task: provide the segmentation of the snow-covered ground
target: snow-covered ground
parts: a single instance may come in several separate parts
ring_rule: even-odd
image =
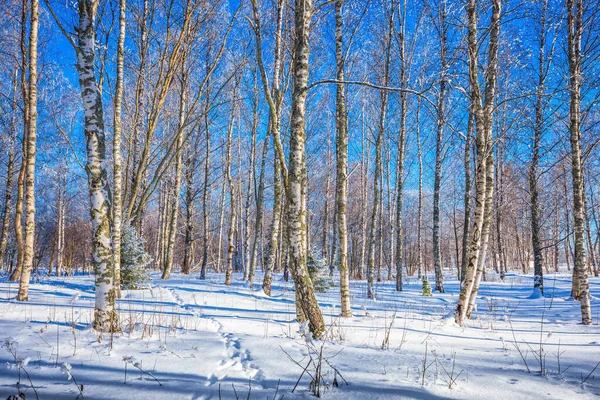
[[[327,341],[313,341],[309,348],[295,319],[293,285],[276,276],[272,298],[263,295],[258,283],[252,291],[235,275],[233,286],[225,286],[221,275],[210,275],[207,281],[176,274],[166,282],[155,276],[149,290],[126,291],[118,304],[123,333],[100,336],[90,328],[93,312],[93,279],[87,276],[42,278],[40,282],[31,285],[28,303],[15,302],[18,285],[0,281],[0,339],[5,345],[0,350],[0,400],[15,394],[18,379],[27,399],[36,399],[30,380],[40,399],[75,399],[80,393],[70,374],[82,388],[85,399],[274,399],[311,398],[309,387],[313,365],[300,377],[311,356],[323,353],[322,372],[329,387],[323,397],[331,399],[411,398],[426,399],[458,398],[481,399],[580,399],[600,397],[600,367],[591,373],[600,360],[600,279],[590,278],[594,324],[588,327],[580,324],[579,303],[569,299],[570,281],[569,275],[546,276],[546,298],[531,297],[531,277],[512,275],[500,282],[493,276],[481,286],[476,316],[461,329],[452,320],[458,289],[457,280],[446,280],[446,293],[425,297],[420,295],[421,283],[409,277],[404,293],[396,293],[392,282],[377,283],[377,301],[366,300],[364,282],[352,282],[353,318],[339,319],[338,287],[318,296],[329,328]],[[19,368],[9,350],[14,350],[24,369]],[[389,346],[383,344],[389,333]]]

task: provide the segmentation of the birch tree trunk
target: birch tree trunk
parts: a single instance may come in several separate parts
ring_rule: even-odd
[[[119,34],[117,48],[117,59],[116,82],[114,104],[114,128],[113,151],[113,204],[112,227],[114,281],[117,297],[121,298],[121,275],[120,271],[121,257],[122,211],[122,169],[121,146],[122,124],[122,105],[124,81],[124,46],[126,31],[126,0],[119,0]]]
[[[504,280],[506,269],[505,256],[505,252],[503,244],[503,216],[502,209],[504,206],[504,189],[503,180],[504,170],[503,159],[504,157],[503,144],[501,141],[497,147],[498,166],[496,170],[496,183],[497,187],[496,202],[496,235],[499,263],[500,280]]]
[[[440,192],[442,175],[443,153],[443,132],[445,121],[445,109],[447,86],[446,78],[447,70],[447,59],[446,61],[448,28],[447,17],[447,9],[446,2],[442,1],[440,5],[438,27],[438,31],[440,43],[440,60],[441,68],[437,106],[437,128],[435,166],[433,197],[433,253],[435,277],[435,290],[441,293],[444,293],[440,248]]]
[[[283,17],[285,0],[277,0],[277,7],[276,31],[275,35],[273,77],[271,87],[269,87],[266,71],[263,61],[262,50],[262,43],[261,24],[257,0],[251,0],[253,11],[253,26],[256,42],[256,59],[259,69],[263,86],[263,90],[269,106],[269,130],[274,143],[274,199],[269,241],[263,264],[264,275],[262,287],[265,294],[270,296],[271,292],[272,275],[277,257],[277,252],[279,245],[279,239],[282,210],[282,202],[281,175],[283,179],[283,183],[287,190],[288,184],[288,173],[284,161],[284,156],[280,138],[281,121],[280,122],[283,97],[280,86],[280,78],[283,68],[282,51],[283,29]],[[306,66],[306,74],[308,74],[308,66]],[[304,93],[304,103],[306,94]],[[302,142],[302,152],[304,151]],[[302,120],[302,129],[304,124]],[[306,249],[307,244],[304,243]],[[308,52],[308,45],[306,51]]]
[[[217,242],[217,262],[216,269],[218,273],[222,272],[222,252],[223,230],[223,223],[225,211],[225,207],[226,187],[227,180],[225,178],[221,186],[221,190],[219,202],[219,221],[218,226],[219,226]]]
[[[295,22],[295,28],[292,107],[289,153],[289,164],[287,188],[287,223],[290,252],[290,268],[296,287],[297,315],[304,316],[308,319],[311,333],[314,338],[318,338],[325,332],[325,323],[315,295],[311,280],[306,266],[307,256],[307,245],[306,228],[307,218],[305,197],[306,193],[305,125],[306,102],[309,67],[309,33],[313,9],[312,0],[295,0],[294,8]]]
[[[395,226],[396,246],[394,263],[396,267],[396,291],[403,291],[403,258],[404,254],[403,243],[403,194],[406,133],[407,103],[407,95],[405,91],[400,93],[400,124],[397,148],[396,187],[396,205]],[[405,36],[406,22],[406,11],[405,7],[398,7],[400,25],[398,38],[400,65],[400,84],[402,89],[407,87],[408,64],[406,61]]]
[[[349,273],[348,264],[347,203],[348,147],[347,116],[346,111],[345,89],[344,85],[336,85],[336,131],[337,135],[336,142],[337,171],[336,182],[336,213],[338,244],[338,266],[340,277],[341,313],[343,317],[352,317],[350,302]],[[343,53],[343,19],[342,15],[344,0],[336,0],[335,7],[335,18],[336,28],[335,32],[336,44],[336,64],[337,70],[336,79],[340,81],[344,80],[345,59]]]
[[[164,184],[161,184],[158,189],[158,219],[157,223],[158,227],[157,232],[155,245],[154,260],[154,271],[158,270],[162,264],[162,253],[161,243],[163,227],[164,211]]]
[[[209,246],[210,221],[209,214],[210,195],[211,187],[210,171],[211,165],[211,140],[209,118],[208,113],[210,101],[210,93],[207,89],[206,96],[206,100],[204,112],[205,136],[205,144],[206,154],[204,166],[204,182],[202,198],[203,214],[203,231],[202,254],[202,264],[200,278],[202,280],[206,279],[206,273],[208,268]]]
[[[66,201],[66,176],[67,170],[62,164],[59,170],[61,175],[58,177],[57,188],[57,197],[56,212],[57,212],[55,241],[56,253],[56,276],[61,276],[63,268],[65,244],[64,241]]]
[[[494,178],[494,165],[493,154],[491,148],[491,143],[492,139],[490,130],[486,141],[488,145],[487,149],[486,166],[486,175],[484,217],[481,233],[481,247],[476,270],[473,287],[470,294],[467,308],[466,317],[470,320],[474,308],[481,280],[485,272],[487,250],[489,245],[489,240],[491,228],[493,198]]]
[[[17,180],[17,195],[15,209],[14,225],[15,231],[15,237],[17,248],[17,263],[15,268],[9,277],[9,281],[16,281],[20,280],[23,265],[24,255],[24,248],[23,225],[22,221],[25,187],[25,178],[28,156],[28,136],[30,115],[29,106],[29,99],[27,81],[27,64],[28,50],[26,46],[28,10],[27,4],[27,0],[22,0],[21,27],[20,38],[21,64],[20,79],[23,102],[23,130],[22,153],[21,163],[19,173]]]
[[[385,133],[388,98],[388,92],[384,90],[380,92],[380,110],[376,140],[375,145],[375,166],[373,190],[373,203],[369,226],[368,247],[367,282],[367,298],[375,298],[374,284],[375,262],[375,250],[377,226],[377,222],[379,218],[380,198],[381,191],[380,189],[381,183],[382,153],[383,137]],[[385,44],[385,52],[384,67],[382,85],[387,87],[389,80],[389,73],[391,57],[391,46],[393,31],[393,18],[394,12],[392,8],[389,18],[388,25],[388,33]]]
[[[545,56],[546,30],[546,20],[547,0],[542,3],[540,23],[540,31],[538,55],[538,83],[536,92],[535,115],[533,142],[531,163],[529,173],[530,204],[531,212],[531,228],[532,246],[534,258],[534,291],[537,287],[543,295],[544,290],[543,281],[543,258],[541,246],[541,234],[538,185],[538,171],[540,159],[540,144],[543,130],[544,116],[544,97],[546,73],[545,68],[546,61]]]
[[[174,255],[174,247],[177,228],[182,180],[183,162],[183,150],[185,134],[187,91],[187,74],[185,62],[182,67],[180,86],[179,113],[179,120],[176,138],[175,171],[175,178],[172,202],[170,212],[167,216],[169,229],[169,234],[167,240],[166,247],[165,262],[163,269],[162,280],[169,279],[173,263]]]
[[[16,130],[12,135],[11,139],[9,143],[10,148],[8,156],[6,173],[7,175],[6,180],[4,205],[2,217],[2,221],[0,241],[0,270],[3,270],[5,265],[6,252],[8,240],[11,216],[13,183],[14,179],[14,169],[16,157],[16,152],[14,148],[14,144],[16,137]],[[15,123],[11,126],[16,129]],[[18,111],[14,108],[13,107],[14,112]]]
[[[248,171],[246,196],[243,209],[243,224],[245,228],[243,241],[244,259],[244,277],[247,278],[250,288],[253,287],[255,272],[254,270],[255,266],[250,260],[250,239],[251,235],[250,222],[250,210],[255,178],[256,141],[259,119],[259,104],[257,78],[255,72],[253,92],[253,115],[251,139],[250,164]]]
[[[465,174],[464,214],[462,245],[462,253],[460,275],[460,279],[461,285],[465,278],[468,260],[467,259],[467,253],[469,242],[469,229],[471,217],[472,178],[471,177],[471,141],[474,135],[475,123],[474,118],[473,107],[469,107],[469,116],[467,132],[465,140],[464,159],[463,159]]]
[[[36,151],[37,121],[38,114],[37,109],[37,61],[38,55],[37,51],[38,41],[39,15],[39,0],[31,0],[30,24],[29,47],[29,70],[28,93],[28,104],[29,114],[27,142],[26,173],[26,207],[24,253],[23,262],[17,301],[28,301],[28,296],[29,283],[33,265],[35,238],[35,173]]]
[[[583,196],[585,223],[585,229],[587,242],[588,252],[588,265],[589,273],[594,273],[594,276],[598,276],[597,262],[594,247],[594,243],[592,237],[589,214],[595,214],[595,208],[592,201],[591,207],[588,207],[588,203],[587,198],[585,194],[586,190],[586,179],[584,175],[583,190],[584,194]],[[590,200],[593,200],[593,196],[590,192]]]
[[[264,267],[263,290],[269,297],[271,294],[272,275],[275,265],[279,240],[280,221],[282,210],[282,200],[281,177],[280,179],[281,172],[279,156],[275,153],[274,170],[273,174],[274,178],[273,189],[273,206],[269,240],[264,261]],[[273,130],[278,132],[278,127]]]
[[[250,266],[252,283],[254,278],[253,274],[257,268],[258,252],[258,248],[262,240],[262,228],[264,204],[264,178],[266,159],[268,151],[268,145],[270,138],[268,134],[264,140],[261,158],[261,168],[259,176],[259,182],[256,197],[256,214],[254,228],[254,236],[250,258]],[[264,271],[265,275],[263,282],[263,290],[265,290],[265,294],[269,295],[265,289],[266,271]],[[270,288],[270,283],[268,287]]]
[[[118,329],[118,318],[114,305],[116,294],[114,283],[114,276],[110,218],[111,209],[106,162],[106,148],[102,96],[96,80],[95,61],[95,52],[96,20],[98,9],[98,0],[79,0],[78,5],[79,20],[77,30],[77,43],[75,47],[77,58],[77,69],[84,111],[84,130],[87,146],[87,162],[86,169],[88,180],[88,188],[90,203],[90,215],[92,223],[92,259],[95,275],[95,304],[94,329],[103,332],[114,331]]]
[[[485,263],[485,250],[482,246],[482,240],[485,234],[484,228],[486,220],[491,219],[491,202],[486,213],[487,202],[492,200],[493,188],[488,188],[488,181],[493,185],[493,171],[489,181],[488,167],[493,168],[492,145],[491,141],[498,62],[498,44],[500,32],[501,0],[492,0],[492,13],[489,32],[488,59],[485,75],[485,93],[482,95],[479,79],[478,33],[477,0],[470,0],[467,6],[468,26],[468,38],[469,76],[471,96],[471,104],[475,114],[477,154],[475,215],[471,232],[471,238],[467,254],[468,261],[464,280],[461,284],[461,289],[456,311],[455,320],[459,327],[463,325],[474,288],[477,284],[477,270],[480,269],[479,262]]]
[[[231,117],[228,125],[226,149],[225,176],[229,187],[230,205],[230,222],[228,232],[228,243],[226,260],[225,279],[225,284],[230,286],[233,267],[233,254],[235,247],[235,238],[237,211],[236,195],[235,186],[232,175],[231,170],[232,159],[231,154],[233,128],[235,119],[237,95],[236,91],[237,87],[237,83],[233,90],[233,108]]]
[[[185,163],[185,182],[186,186],[185,207],[186,211],[185,218],[184,258],[182,268],[182,274],[190,274],[194,261],[195,244],[194,231],[194,218],[195,214],[194,209],[195,196],[194,179],[195,169],[197,165],[197,150],[189,148],[189,153]]]
[[[573,294],[576,300],[580,301],[582,321],[583,325],[590,325],[592,320],[588,279],[585,263],[584,225],[585,220],[582,161],[580,144],[581,132],[581,117],[580,113],[581,101],[581,65],[582,61],[581,46],[581,39],[583,27],[583,5],[582,0],[567,0],[568,26],[569,87],[570,91],[570,124],[569,128],[570,134],[572,174],[573,202],[573,218],[575,250],[573,274],[573,282],[576,287]]]
[[[418,195],[417,218],[417,258],[418,278],[421,279],[423,274],[423,262],[422,239],[422,220],[423,198],[423,171],[422,148],[421,139],[420,116],[421,101],[418,101],[416,116],[416,135],[417,147],[418,171]]]
[[[360,265],[359,268],[358,279],[363,280],[365,273],[365,265],[368,261],[366,260],[367,254],[367,236],[368,222],[367,217],[369,200],[368,199],[368,181],[369,159],[369,155],[366,137],[366,117],[363,103],[362,116],[362,147],[363,151],[361,163],[361,225]]]
[[[329,224],[330,214],[329,210],[330,184],[331,158],[331,136],[329,132],[327,132],[327,150],[325,164],[325,181],[324,205],[322,221],[322,226],[321,255],[322,257],[328,265],[330,273],[330,277],[333,277],[334,267],[329,262],[328,244],[329,242]]]

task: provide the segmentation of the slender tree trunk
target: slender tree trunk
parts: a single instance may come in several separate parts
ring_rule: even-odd
[[[182,181],[183,159],[183,151],[185,135],[186,112],[187,90],[187,74],[185,62],[182,67],[179,105],[179,120],[176,138],[175,169],[175,180],[173,190],[172,202],[170,212],[167,216],[169,229],[169,234],[167,238],[166,247],[165,263],[163,269],[162,280],[169,279],[173,263],[174,255],[174,247],[177,229],[177,225],[179,210],[180,196]]]
[[[206,275],[208,267],[209,247],[210,222],[209,211],[211,187],[210,168],[211,170],[211,140],[209,118],[208,114],[210,101],[210,94],[207,90],[206,96],[206,100],[204,112],[205,132],[205,143],[206,153],[204,167],[204,182],[202,198],[203,216],[203,231],[202,254],[202,263],[200,279],[206,279]]]
[[[445,121],[445,109],[447,86],[446,78],[447,70],[447,63],[446,59],[447,47],[447,38],[448,30],[446,2],[442,1],[440,5],[438,28],[438,32],[440,41],[440,59],[441,69],[437,107],[437,128],[436,147],[433,204],[433,251],[435,278],[436,283],[434,289],[441,293],[444,293],[440,248],[440,194],[442,175],[443,153],[443,132]]]
[[[106,149],[102,97],[96,80],[95,63],[95,30],[98,7],[98,2],[94,0],[80,0],[78,4],[79,14],[79,24],[77,30],[78,43],[77,54],[77,68],[84,109],[85,123],[85,133],[87,144],[87,163],[88,187],[90,202],[90,214],[92,222],[92,261],[94,268],[96,283],[94,328],[99,331],[115,331],[118,327],[118,317],[114,307],[115,293],[111,233],[111,225],[109,219],[111,212],[111,207],[108,182],[108,174],[106,168]]]
[[[381,275],[381,271],[382,265],[385,259],[384,254],[384,221],[383,194],[383,190],[384,182],[383,177],[385,174],[383,167],[383,160],[381,159],[380,171],[379,202],[378,223],[377,221],[378,230],[376,242],[378,243],[377,260],[377,283],[382,281]]]
[[[39,0],[31,0],[30,26],[29,45],[29,66],[28,99],[29,117],[27,141],[26,174],[26,205],[25,228],[24,255],[18,295],[17,301],[28,301],[28,296],[29,283],[33,265],[35,238],[35,173],[36,151],[37,123],[38,112],[37,109],[37,74],[39,11]]]
[[[250,274],[249,279],[254,280],[254,274],[257,268],[258,252],[258,248],[262,241],[262,228],[264,204],[264,178],[266,162],[266,158],[268,153],[268,145],[270,138],[268,134],[264,140],[261,158],[261,168],[260,170],[258,187],[256,197],[256,212],[254,228],[254,235],[250,259]],[[266,270],[265,275],[264,279],[266,279]],[[263,282],[263,290],[264,288],[264,280]]]
[[[250,210],[255,178],[256,139],[258,130],[259,116],[258,80],[255,73],[253,93],[253,116],[251,141],[250,164],[248,172],[248,178],[245,203],[244,206],[244,219],[245,233],[243,241],[244,255],[245,264],[244,274],[248,281],[249,286],[252,290],[255,273],[254,268],[257,266],[251,261],[250,246],[251,233],[250,224]]]
[[[588,208],[588,203],[587,198],[585,194],[586,190],[586,184],[584,176],[583,188],[584,196],[583,194],[584,212],[585,228],[587,245],[588,251],[588,265],[589,273],[594,273],[595,276],[599,276],[598,275],[596,260],[594,248],[594,243],[592,239],[589,213],[591,213],[593,209],[593,204],[592,209]]]
[[[126,31],[126,0],[119,0],[119,34],[117,48],[117,70],[114,106],[114,128],[113,151],[113,213],[112,220],[113,260],[114,275],[116,292],[117,297],[121,298],[121,274],[120,270],[121,260],[122,202],[122,169],[121,146],[122,124],[122,106],[124,79],[124,46]]]
[[[265,293],[269,296],[271,295],[272,275],[275,265],[279,240],[280,220],[282,210],[282,206],[281,171],[279,159],[277,154],[275,154],[274,167],[273,204],[272,219],[271,221],[269,241],[267,247],[266,255],[264,261],[264,276],[262,288]],[[278,133],[278,127],[274,128]]]
[[[4,269],[5,265],[6,252],[8,240],[11,216],[13,183],[14,177],[14,170],[16,155],[14,148],[14,142],[15,136],[14,133],[9,144],[10,148],[8,156],[6,173],[7,175],[6,180],[4,205],[2,217],[2,222],[0,240],[0,270]]]
[[[379,219],[380,199],[381,192],[380,188],[381,184],[382,150],[383,141],[385,133],[388,98],[388,91],[380,91],[380,110],[376,140],[375,145],[375,168],[373,190],[373,203],[369,226],[368,247],[367,282],[367,298],[375,298],[374,282],[375,264],[375,247],[376,241],[377,223]],[[389,73],[391,58],[391,49],[393,30],[393,20],[394,10],[391,11],[388,23],[388,32],[385,45],[385,58],[383,76],[382,82],[383,86],[387,86],[389,81]]]
[[[330,268],[330,276],[333,277],[333,269],[332,265],[328,263],[329,257],[328,251],[329,235],[329,224],[330,214],[329,209],[330,187],[331,157],[331,136],[329,132],[327,132],[327,152],[325,166],[325,178],[326,182],[325,187],[325,194],[323,216],[322,221],[322,225],[321,256],[328,264]]]
[[[416,118],[416,129],[417,153],[419,177],[418,182],[418,196],[417,219],[417,259],[418,277],[420,280],[423,275],[423,261],[422,238],[422,220],[423,198],[423,167],[422,152],[420,120],[420,110],[421,104],[419,100],[417,107]],[[426,267],[425,269],[425,276],[426,274]]]
[[[489,225],[491,217],[491,203],[494,187],[488,187],[488,182],[493,186],[493,170],[490,176],[488,168],[493,169],[492,140],[493,113],[495,104],[495,97],[498,63],[498,45],[500,33],[501,0],[493,0],[489,37],[488,61],[485,73],[485,94],[482,93],[479,81],[478,31],[477,0],[470,0],[467,6],[468,24],[468,38],[469,76],[471,92],[471,104],[474,109],[477,137],[476,202],[475,217],[471,233],[471,239],[468,251],[468,261],[464,281],[461,285],[461,289],[455,317],[456,324],[462,326],[467,313],[474,289],[477,285],[483,271],[486,250],[482,243],[487,243],[486,230],[489,237]]]
[[[396,271],[396,291],[403,291],[403,251],[403,187],[404,183],[403,179],[404,173],[405,154],[406,132],[407,104],[406,92],[400,92],[400,125],[397,148],[396,187],[396,213],[395,217],[396,241],[395,261]],[[404,7],[398,9],[403,11],[399,20],[400,24],[399,37],[400,67],[400,83],[402,88],[405,88],[407,83],[407,70],[408,66],[406,60],[405,43],[406,11]]]
[[[368,199],[368,181],[369,159],[369,154],[367,148],[368,148],[366,138],[366,117],[363,103],[362,118],[362,147],[363,151],[361,163],[361,210],[361,233],[360,262],[358,279],[363,280],[365,273],[365,268],[367,253],[367,236],[368,222],[367,217],[369,200]]]
[[[503,144],[501,141],[498,145],[498,166],[496,170],[496,183],[498,188],[496,198],[496,234],[497,242],[499,271],[501,280],[504,280],[506,270],[506,266],[504,261],[503,234],[503,215],[502,211],[504,204],[504,202],[503,169],[504,171],[503,160]]]
[[[224,226],[223,222],[225,213],[225,208],[226,186],[227,180],[225,179],[222,184],[221,189],[221,193],[219,203],[219,223],[217,250],[217,272],[222,272],[222,259],[223,251],[222,253],[223,231]]]
[[[460,279],[461,285],[465,278],[468,260],[467,259],[467,253],[469,242],[469,229],[471,217],[472,178],[471,177],[471,141],[474,135],[475,123],[475,117],[472,106],[471,108],[470,106],[467,133],[465,140],[464,158],[465,182],[464,207],[464,216],[462,242],[462,253],[460,275]]]
[[[161,184],[158,189],[158,219],[157,223],[158,227],[157,232],[155,245],[154,260],[154,271],[158,270],[161,264],[162,257],[161,254],[161,243],[163,226],[164,210],[164,190],[163,188],[164,184]]]
[[[455,262],[454,267],[456,268],[457,276],[459,283],[461,280],[460,259],[459,250],[460,249],[459,242],[459,238],[457,222],[457,217],[456,213],[457,209],[456,204],[457,206],[456,197],[456,186],[455,184],[453,195],[453,227],[455,247]]]
[[[584,236],[585,212],[583,184],[583,171],[580,146],[581,126],[580,104],[581,100],[581,65],[583,57],[581,53],[581,39],[583,27],[583,5],[582,0],[567,0],[568,24],[568,43],[570,95],[570,134],[572,173],[574,236],[575,246],[574,266],[573,270],[574,296],[576,300],[580,301],[582,321],[584,325],[592,324],[589,289],[587,271],[585,265],[585,251]]]
[[[555,199],[554,219],[553,234],[554,239],[555,237],[553,248],[553,267],[555,272],[558,272],[559,260],[559,241],[558,239],[560,235],[560,215],[558,203]]]
[[[185,182],[186,186],[185,207],[185,226],[184,249],[184,258],[182,268],[182,274],[188,274],[191,272],[194,262],[195,243],[194,232],[194,221],[195,211],[194,200],[195,202],[194,185],[195,169],[197,165],[197,150],[190,147],[188,157],[186,158],[185,165]]]
[[[57,199],[56,210],[57,214],[56,225],[56,251],[56,276],[61,276],[63,270],[64,254],[65,247],[64,242],[65,221],[66,201],[66,169],[61,164],[60,172],[64,175],[58,177],[57,194]]]
[[[542,3],[542,8],[538,56],[538,85],[536,95],[534,132],[532,154],[532,159],[529,172],[530,206],[531,208],[531,222],[532,244],[534,259],[534,289],[539,288],[542,294],[544,289],[543,282],[543,257],[541,247],[541,234],[538,185],[538,171],[540,159],[540,146],[543,129],[544,111],[544,95],[546,74],[545,67],[546,63],[545,54],[546,32],[546,20],[547,0]]]
[[[351,317],[349,278],[348,259],[347,205],[348,153],[348,141],[345,90],[344,85],[336,85],[336,131],[337,135],[336,142],[336,214],[338,241],[338,267],[340,274],[341,313],[343,317]],[[344,74],[345,62],[343,54],[343,22],[342,13],[344,0],[337,0],[335,4],[336,32],[336,65],[337,69],[336,80],[344,81]]]
[[[225,175],[229,187],[230,205],[230,222],[228,232],[228,244],[226,260],[225,279],[225,284],[230,286],[233,267],[233,254],[235,247],[236,217],[237,219],[237,202],[235,186],[232,175],[231,170],[232,159],[231,155],[232,139],[234,123],[236,115],[236,109],[237,95],[236,91],[237,87],[237,83],[233,90],[233,108],[231,118],[228,127],[226,150]]]
[[[271,292],[272,275],[275,265],[279,244],[284,245],[279,240],[282,212],[282,203],[281,176],[286,190],[289,190],[288,174],[285,166],[283,149],[280,141],[282,95],[280,85],[280,78],[283,68],[282,52],[283,30],[283,20],[285,0],[277,0],[276,34],[275,35],[273,76],[271,88],[269,86],[266,71],[263,63],[262,48],[261,23],[259,15],[259,8],[256,0],[252,0],[254,28],[256,42],[256,58],[263,85],[263,90],[269,106],[269,130],[274,143],[274,189],[273,212],[267,251],[263,263],[264,277],[262,286],[264,293],[270,296]],[[304,133],[304,103],[306,94],[304,93],[304,99],[300,99],[302,104],[301,116],[302,134]],[[284,277],[287,282],[287,262]],[[257,225],[262,222],[262,212],[260,222],[257,218]],[[264,155],[266,153],[267,143],[265,143]],[[296,306],[298,312],[300,306],[299,302]],[[306,74],[308,74],[308,65],[306,65]],[[264,169],[264,160],[261,174]],[[308,51],[308,43],[305,50]],[[311,7],[310,3],[305,6]],[[302,143],[302,153],[304,152]],[[308,63],[308,54],[306,61]],[[307,243],[304,243],[306,249]],[[300,7],[297,3],[296,7]],[[288,223],[288,227],[292,224]]]
[[[491,227],[491,223],[493,211],[494,166],[493,154],[491,147],[491,143],[492,139],[490,130],[488,134],[487,141],[488,145],[486,161],[486,175],[484,215],[484,219],[481,232],[481,245],[473,287],[470,294],[467,308],[466,317],[470,320],[474,308],[481,280],[485,273],[487,250],[489,246],[489,242]]]
[[[20,43],[21,55],[21,70],[20,75],[22,98],[23,96],[23,130],[22,153],[21,163],[17,183],[17,197],[16,201],[14,223],[17,248],[17,262],[16,267],[9,278],[9,281],[16,281],[20,280],[23,264],[24,257],[23,214],[23,208],[25,193],[25,178],[28,156],[28,136],[30,116],[28,88],[27,83],[27,64],[28,50],[26,45],[27,37],[28,4],[27,0],[23,0],[22,5]]]
[[[309,64],[309,39],[310,25],[313,9],[312,0],[295,0],[294,8],[295,22],[295,29],[292,104],[291,126],[289,150],[289,164],[287,190],[288,237],[290,249],[290,268],[296,286],[297,314],[301,321],[303,316],[309,320],[309,327],[313,337],[318,338],[324,333],[325,323],[315,295],[311,280],[306,266],[307,256],[307,238],[306,234],[307,214],[305,197],[307,188],[306,175],[305,142],[305,119]]]

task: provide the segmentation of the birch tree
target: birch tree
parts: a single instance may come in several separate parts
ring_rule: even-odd
[[[18,131],[16,121],[18,112],[16,99],[18,88],[18,83],[15,76],[13,87],[13,97],[11,107],[11,135],[8,144],[8,152],[6,172],[6,178],[4,200],[4,207],[2,212],[0,242],[0,269],[4,270],[11,218],[12,200],[15,168],[17,159],[17,152],[15,146]]]
[[[469,227],[471,219],[471,205],[472,189],[471,164],[471,141],[474,135],[475,125],[473,107],[470,105],[468,117],[467,130],[465,139],[463,160],[465,189],[463,205],[464,203],[463,235],[462,233],[462,249],[460,275],[461,286],[465,278],[466,274],[469,238]]]
[[[592,324],[588,278],[585,264],[584,221],[585,216],[583,174],[581,148],[581,84],[582,78],[581,74],[583,57],[581,43],[584,26],[583,21],[583,0],[567,0],[568,40],[569,82],[570,105],[569,118],[570,116],[569,127],[571,151],[571,165],[573,200],[573,218],[574,240],[573,297],[580,302],[582,322],[586,326]]]
[[[101,332],[111,332],[118,329],[118,316],[114,307],[116,292],[114,277],[112,240],[110,219],[111,211],[111,203],[106,162],[106,146],[103,103],[101,92],[97,81],[95,61],[96,57],[96,48],[95,44],[98,4],[98,0],[78,0],[78,17],[76,41],[66,32],[53,9],[46,3],[53,17],[75,51],[77,60],[76,66],[84,112],[84,132],[86,140],[87,163],[86,168],[92,227],[92,263],[95,275],[95,301],[94,328]]]
[[[309,322],[309,326],[313,337],[318,338],[325,332],[324,320],[316,298],[306,264],[307,259],[306,214],[306,189],[305,124],[306,102],[309,68],[309,38],[312,15],[314,11],[312,0],[295,0],[294,8],[295,28],[291,128],[290,135],[288,180],[286,189],[287,195],[287,225],[290,250],[290,267],[296,288],[297,314],[301,322],[305,317]]]
[[[467,7],[468,27],[467,45],[468,49],[470,93],[476,128],[476,142],[477,152],[475,213],[470,235],[471,236],[467,252],[468,261],[463,282],[461,282],[461,288],[455,318],[456,323],[462,326],[467,315],[467,310],[472,300],[473,290],[480,278],[485,258],[485,252],[482,248],[484,222],[488,220],[488,234],[491,215],[491,205],[487,202],[492,200],[493,188],[488,186],[490,175],[493,183],[493,171],[489,171],[493,166],[492,150],[491,145],[494,108],[498,61],[498,44],[500,32],[501,0],[492,0],[492,13],[490,25],[487,64],[484,81],[485,87],[482,94],[479,78],[479,48],[478,31],[477,0],[469,0]]]
[[[375,165],[373,193],[373,202],[369,225],[368,248],[367,281],[367,298],[375,298],[374,282],[376,230],[379,217],[379,212],[381,197],[380,184],[381,186],[382,152],[383,138],[385,134],[386,124],[387,108],[389,95],[387,89],[380,91],[380,104],[379,117],[375,142]],[[384,45],[384,53],[382,83],[382,87],[387,87],[389,82],[394,16],[394,9],[392,8],[388,20],[387,32]]]
[[[286,188],[288,184],[288,174],[280,138],[281,121],[281,110],[283,99],[280,81],[283,65],[283,17],[285,0],[277,0],[277,9],[276,28],[274,49],[273,77],[270,87],[268,80],[263,58],[262,47],[262,31],[257,0],[252,0],[253,14],[253,29],[255,34],[256,48],[255,55],[261,78],[263,89],[269,108],[269,119],[268,128],[274,144],[274,168],[273,172],[274,180],[273,192],[274,193],[272,219],[270,229],[270,235],[266,254],[263,265],[264,275],[262,288],[266,295],[271,295],[272,275],[276,260],[280,228],[280,217],[282,213],[282,198],[281,179]]]
[[[436,111],[436,127],[435,166],[433,196],[433,253],[435,277],[435,290],[442,293],[444,292],[440,248],[440,195],[442,175],[443,153],[443,140],[445,120],[445,107],[446,103],[448,72],[447,47],[449,23],[447,19],[448,17],[448,10],[446,0],[441,0],[438,6],[438,17],[435,23],[440,43],[439,46],[440,68],[439,88]]]
[[[26,207],[25,230],[24,253],[22,268],[20,279],[19,292],[17,298],[18,301],[27,301],[30,278],[33,266],[35,239],[35,174],[36,152],[37,126],[38,111],[37,108],[37,85],[38,75],[37,70],[38,48],[39,10],[39,0],[31,0],[29,43],[28,88],[28,102],[29,118],[27,126],[27,132],[26,181]]]
[[[115,96],[113,108],[114,126],[113,151],[113,203],[112,228],[114,277],[117,297],[120,298],[121,290],[120,266],[121,252],[122,218],[122,169],[121,146],[122,124],[122,104],[124,81],[124,62],[126,26],[126,0],[119,0],[119,30],[117,47]]]
[[[16,267],[11,274],[8,281],[19,281],[21,276],[24,260],[24,255],[25,251],[24,247],[23,226],[22,221],[25,192],[25,183],[28,154],[28,136],[30,115],[27,79],[28,51],[26,44],[27,39],[28,1],[22,0],[20,42],[20,53],[21,57],[20,74],[20,83],[23,102],[23,134],[21,163],[17,180],[17,194],[15,208],[14,224],[17,253]]]
[[[340,283],[341,311],[343,318],[352,316],[350,301],[348,258],[347,207],[348,149],[348,128],[344,85],[336,85],[336,156],[337,160],[336,167],[337,171],[336,184],[336,213],[338,244],[338,268],[340,272]],[[336,79],[340,81],[344,80],[345,61],[343,43],[343,0],[337,0],[335,4],[336,72]]]
[[[396,291],[403,291],[403,286],[402,278],[403,276],[403,259],[404,255],[403,240],[403,215],[404,173],[406,138],[406,123],[408,107],[407,102],[407,92],[401,91],[399,95],[400,101],[399,131],[397,149],[396,174],[396,213],[395,218],[396,240],[395,258],[396,274]],[[406,41],[406,0],[403,4],[399,4],[398,9],[398,19],[399,23],[398,36],[400,71],[400,85],[401,89],[405,89],[407,85],[409,63],[407,62]]]
[[[232,151],[233,131],[234,124],[237,114],[237,91],[238,83],[237,80],[233,88],[232,99],[232,108],[231,117],[229,121],[227,130],[226,149],[225,176],[229,190],[230,205],[229,224],[227,239],[227,250],[225,274],[225,285],[231,285],[231,277],[233,270],[233,255],[235,247],[236,217],[237,219],[237,202],[236,185],[235,185],[231,170],[232,158],[231,149]]]
[[[541,139],[544,128],[545,89],[547,76],[547,66],[548,62],[546,58],[547,16],[548,0],[543,0],[541,6],[539,24],[540,22],[537,74],[538,79],[537,83],[535,103],[535,119],[533,129],[533,141],[531,161],[529,172],[529,182],[531,217],[532,247],[534,258],[534,289],[538,287],[542,294],[544,290],[543,281],[543,256],[541,247],[541,222],[538,187]]]

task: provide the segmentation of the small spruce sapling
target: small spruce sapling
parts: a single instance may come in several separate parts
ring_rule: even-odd
[[[313,284],[314,290],[319,293],[323,293],[327,292],[330,286],[329,268],[328,268],[326,260],[317,257],[313,251],[309,251],[307,258],[307,268],[311,279]]]
[[[144,239],[138,236],[136,230],[129,223],[123,224],[121,255],[121,281],[122,289],[130,289],[134,290],[139,288],[144,283],[150,280],[145,269],[152,261],[151,257],[144,249]]]
[[[421,294],[424,296],[432,296],[432,293],[430,284],[426,275],[424,275],[422,281],[422,289]]]

